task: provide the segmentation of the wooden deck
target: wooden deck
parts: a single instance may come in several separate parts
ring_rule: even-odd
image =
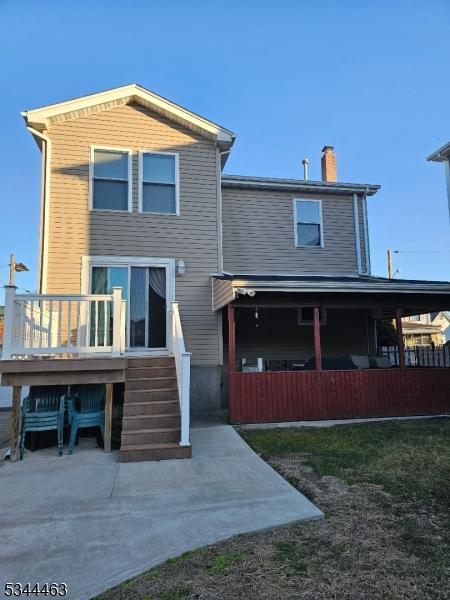
[[[424,415],[450,413],[450,368],[394,368],[388,369],[334,371],[287,371],[252,373],[230,372],[230,396],[229,417],[231,423],[285,422],[293,421]]]

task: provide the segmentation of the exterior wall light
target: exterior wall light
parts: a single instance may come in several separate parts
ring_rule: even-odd
[[[179,275],[184,275],[186,271],[186,267],[185,263],[181,257],[180,259],[178,259],[176,263],[178,276]]]

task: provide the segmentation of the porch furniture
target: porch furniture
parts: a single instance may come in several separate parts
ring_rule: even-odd
[[[66,387],[54,386],[38,386],[31,387],[29,395],[23,399],[22,406],[22,421],[20,439],[20,459],[23,458],[26,433],[53,430],[57,430],[58,448],[58,455],[61,456],[63,447],[63,432],[65,405]]]
[[[353,361],[350,355],[345,355],[343,356],[332,357],[328,356],[322,357],[321,363],[323,370],[353,370],[358,369],[357,365]],[[305,364],[305,370],[315,370],[316,363],[315,358],[310,358]]]
[[[370,368],[370,365],[369,356],[365,355],[351,355],[350,357],[352,361],[356,366],[359,369],[366,369]]]
[[[68,419],[70,427],[70,437],[68,449],[68,453],[72,455],[77,435],[79,429],[94,427],[99,427],[102,435],[104,439],[105,409],[105,394],[104,385],[98,384],[90,384],[72,388],[68,404]]]
[[[299,359],[295,360],[290,360],[288,363],[288,370],[292,371],[296,371],[303,370],[305,365],[306,361],[305,359]]]
[[[283,371],[288,370],[288,361],[286,360],[280,360],[270,359],[266,361],[266,370],[271,371]]]
[[[373,368],[391,368],[392,366],[388,357],[370,357],[370,366]]]

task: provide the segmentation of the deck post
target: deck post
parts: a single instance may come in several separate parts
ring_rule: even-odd
[[[2,359],[10,359],[12,354],[13,346],[14,320],[15,317],[14,312],[14,301],[17,287],[13,285],[5,286],[5,298],[4,321],[3,343],[2,354]]]
[[[320,311],[319,307],[314,307],[313,312],[313,319],[314,341],[315,370],[322,371],[322,356],[321,349],[320,326]]]
[[[19,444],[21,420],[20,409],[22,386],[13,386],[12,395],[12,406],[10,430],[10,461],[14,462],[19,460]]]
[[[108,454],[111,450],[111,443],[112,421],[112,414],[113,392],[113,383],[105,383],[105,414],[104,437],[104,452]]]
[[[396,309],[396,315],[395,319],[396,323],[397,341],[398,348],[399,364],[399,368],[405,368],[405,360],[404,345],[402,323],[402,313],[401,309]]]

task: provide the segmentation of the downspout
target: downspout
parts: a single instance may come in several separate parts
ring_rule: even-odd
[[[48,204],[49,196],[50,174],[51,141],[46,135],[27,125],[27,130],[34,136],[40,138],[43,142],[42,158],[41,181],[41,209],[40,220],[39,243],[38,289],[40,293],[46,293],[47,264],[48,246]]]
[[[357,267],[357,271],[358,275],[362,274],[361,255],[361,244],[360,233],[359,220],[358,201],[358,197],[357,193],[353,193],[353,205],[354,221],[355,241],[356,261]]]
[[[369,238],[368,223],[367,206],[367,202],[366,198],[369,191],[367,187],[362,197],[363,218],[364,236],[365,247],[366,263],[366,274],[371,275],[371,268],[370,247]]]
[[[231,148],[224,151],[218,151],[217,156],[217,227],[218,249],[218,264],[219,274],[223,274],[224,270],[223,249],[223,222],[222,199],[221,176],[222,169],[221,162],[222,156],[231,153]]]

